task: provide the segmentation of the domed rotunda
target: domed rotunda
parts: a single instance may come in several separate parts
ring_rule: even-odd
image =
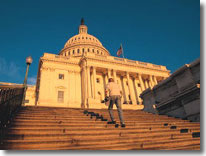
[[[87,33],[88,29],[86,25],[84,23],[84,19],[82,19],[79,28],[79,34],[76,35],[72,37],[68,40],[64,46],[64,48],[60,51],[59,55],[68,56],[81,56],[85,53],[93,53],[99,55],[110,56],[110,55],[109,51],[105,48],[103,46],[101,42],[95,37],[94,36]]]

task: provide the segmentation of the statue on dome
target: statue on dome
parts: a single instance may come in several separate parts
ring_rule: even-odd
[[[84,25],[84,18],[81,18],[81,25]]]

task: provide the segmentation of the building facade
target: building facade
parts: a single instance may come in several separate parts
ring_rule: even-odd
[[[99,109],[108,107],[103,103],[101,103],[105,96],[105,88],[109,78],[113,78],[121,86],[123,93],[122,100],[122,109],[142,109],[143,107],[141,98],[139,96],[147,87],[152,87],[168,77],[170,75],[170,71],[164,66],[116,57],[110,55],[109,51],[105,48],[97,38],[87,33],[88,28],[82,19],[78,34],[72,37],[67,41],[63,49],[59,53],[58,55],[46,53],[40,58],[36,86],[36,96],[35,105],[40,106],[70,107],[75,108],[95,108]]]

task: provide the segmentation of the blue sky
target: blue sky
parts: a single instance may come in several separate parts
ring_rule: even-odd
[[[34,61],[30,67],[29,74],[29,83],[35,83],[37,72],[39,58],[46,52],[57,54],[61,50],[68,39],[78,33],[78,27],[80,23],[80,19],[84,16],[85,23],[88,27],[88,33],[94,35],[102,42],[103,46],[109,50],[111,54],[115,56],[121,42],[122,44],[126,58],[146,62],[167,66],[167,68],[173,72],[184,64],[189,63],[200,57],[200,2],[197,0],[146,0],[106,0],[102,1],[92,0],[60,0],[56,1],[52,0],[12,0],[0,0],[0,81],[19,83],[23,83],[26,68],[25,59],[27,56],[31,55]]]

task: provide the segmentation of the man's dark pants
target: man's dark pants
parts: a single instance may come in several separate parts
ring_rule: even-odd
[[[118,111],[118,113],[121,124],[124,124],[124,122],[121,106],[121,97],[119,96],[113,95],[115,96],[110,96],[110,103],[108,108],[111,120],[114,121],[113,110],[113,106],[115,103]]]

